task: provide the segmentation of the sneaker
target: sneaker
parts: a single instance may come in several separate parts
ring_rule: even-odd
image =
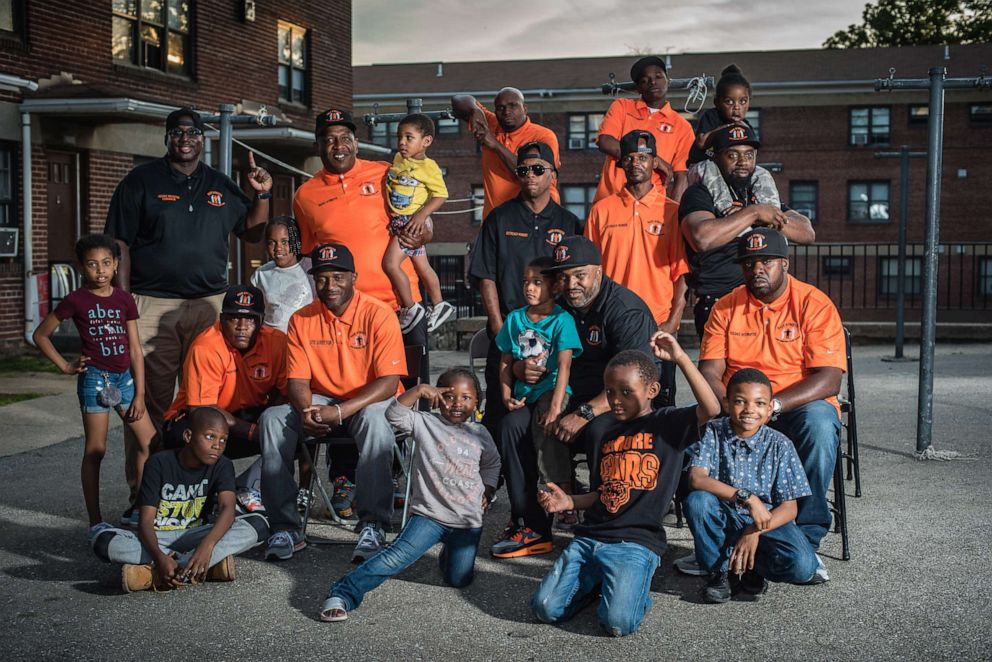
[[[555,529],[563,531],[571,531],[580,524],[578,512],[577,510],[567,510],[556,513],[554,524]]]
[[[445,323],[455,312],[455,307],[447,301],[442,301],[430,309],[427,316],[427,332],[431,333]]]
[[[385,537],[382,529],[378,524],[367,522],[362,524],[358,542],[354,550],[351,561],[355,564],[360,564],[378,552],[384,547]]]
[[[295,531],[289,531],[284,530],[275,532],[269,539],[264,556],[265,560],[287,560],[291,559],[294,553],[303,549],[306,547],[306,540],[301,534]]]
[[[174,587],[160,576],[154,565],[150,564],[123,564],[121,570],[121,586],[125,593],[148,590],[152,588],[156,590],[168,590]]]
[[[731,599],[732,593],[727,572],[717,572],[709,575],[709,578],[702,590],[703,599],[708,603],[717,604],[722,604],[727,602]]]
[[[675,569],[684,574],[692,576],[707,576],[710,574],[700,567],[696,559],[695,554],[690,554],[675,560],[674,565]]]
[[[412,330],[422,320],[426,313],[424,307],[419,303],[415,303],[411,308],[400,308],[399,313],[399,320],[401,328],[401,332],[405,334]]]
[[[242,488],[236,494],[237,505],[246,513],[253,512],[264,512],[265,510],[259,490],[248,488]]]
[[[215,565],[208,569],[206,577],[207,581],[220,582],[230,582],[235,580],[235,561],[233,555],[229,555]]]
[[[305,512],[311,501],[311,494],[309,490],[305,489],[300,489],[297,496],[296,503],[298,511],[302,513]]]
[[[121,525],[130,528],[137,528],[139,521],[139,509],[134,505],[132,505],[122,513],[120,520]]]
[[[92,544],[101,532],[114,528],[113,526],[107,522],[100,522],[88,528],[87,533],[87,542]]]
[[[553,549],[553,544],[549,537],[543,536],[526,527],[519,527],[506,539],[497,541],[491,548],[492,556],[498,558],[511,558],[550,553]]]
[[[749,570],[738,576],[732,573],[729,578],[732,595],[741,599],[753,601],[757,601],[761,595],[767,592],[769,585],[768,581],[754,570]]]
[[[828,582],[829,581],[829,577],[827,569],[821,557],[816,553],[816,557],[818,564],[813,576],[807,583],[809,585],[816,585]]]
[[[355,489],[355,484],[350,481],[344,476],[340,476],[334,479],[334,492],[331,499],[331,505],[335,512],[341,517],[345,518],[349,517],[353,514],[355,505],[354,501]]]
[[[319,616],[320,620],[324,622],[338,622],[346,620],[348,618],[345,604],[341,598],[335,597],[330,597],[325,600],[322,606]]]

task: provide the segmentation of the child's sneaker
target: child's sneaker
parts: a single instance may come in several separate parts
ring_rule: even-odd
[[[348,620],[347,611],[344,603],[342,599],[337,597],[330,597],[325,600],[322,606],[319,616],[320,620],[324,622],[338,622]]]
[[[267,548],[264,556],[266,560],[287,560],[291,559],[294,553],[301,550],[306,547],[306,540],[299,532],[282,530],[274,533],[268,540]]]
[[[229,555],[208,570],[206,577],[207,581],[220,582],[230,582],[235,580],[235,561],[233,555]]]
[[[262,501],[260,492],[254,489],[249,488],[239,489],[236,495],[236,500],[238,507],[246,513],[255,512],[260,512],[264,513],[265,509]]]
[[[334,492],[331,498],[331,506],[338,515],[343,518],[348,518],[354,513],[354,505],[355,485],[344,476],[340,476],[334,480]]]
[[[309,490],[305,489],[300,489],[297,496],[296,503],[298,511],[301,513],[305,512],[311,501],[311,494]]]
[[[122,575],[121,586],[125,593],[148,590],[154,586],[155,590],[168,590],[173,587],[160,576],[154,565],[150,564],[123,564],[121,571]]]
[[[447,301],[441,301],[440,303],[430,308],[427,316],[428,320],[426,329],[428,333],[432,332],[445,323],[455,312],[455,307]]]
[[[130,528],[137,528],[139,521],[139,510],[137,506],[132,505],[122,513],[120,520],[121,525]]]
[[[550,553],[553,549],[552,541],[526,527],[519,527],[509,538],[496,542],[491,549],[492,556],[498,558],[511,558]]]
[[[354,550],[351,561],[355,564],[360,564],[381,550],[385,545],[385,536],[383,530],[377,524],[370,522],[364,522],[361,527],[359,536],[359,540]]]
[[[419,303],[415,303],[411,308],[400,308],[399,313],[399,320],[401,328],[401,332],[405,334],[412,330],[423,318],[426,312],[423,306]]]
[[[568,532],[573,531],[575,527],[579,525],[580,522],[578,512],[577,510],[567,510],[556,513],[554,524],[555,529]]]
[[[114,528],[110,523],[103,521],[105,522],[100,522],[88,528],[87,533],[87,542],[92,544],[101,532]]]

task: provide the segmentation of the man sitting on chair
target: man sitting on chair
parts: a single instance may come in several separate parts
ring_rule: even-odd
[[[388,305],[355,289],[357,276],[352,253],[341,244],[321,244],[310,254],[317,300],[294,313],[288,327],[287,369],[289,404],[267,409],[260,419],[262,454],[262,497],[273,533],[268,542],[266,558],[287,559],[306,546],[296,505],[296,485],[293,474],[293,459],[302,438],[324,436],[337,428],[355,439],[359,453],[356,475],[356,500],[360,534],[352,561],[360,562],[378,551],[384,543],[383,529],[389,525],[393,507],[392,471],[394,434],[384,415],[390,399],[401,391],[399,380],[408,373],[398,319]]]
[[[721,401],[725,401],[726,385],[731,376],[741,368],[757,368],[768,376],[773,386],[772,421],[769,426],[787,435],[795,446],[810,484],[812,495],[798,500],[797,525],[815,550],[831,525],[831,514],[826,496],[833,475],[840,432],[839,406],[836,398],[846,366],[845,339],[839,313],[827,294],[788,275],[788,242],[783,235],[771,228],[757,228],[738,239],[738,261],[741,265],[745,282],[717,302],[706,324],[700,354],[699,368]],[[821,562],[817,574],[826,580],[826,571]]]

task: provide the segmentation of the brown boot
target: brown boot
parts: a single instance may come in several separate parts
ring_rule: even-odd
[[[153,564],[123,564],[122,569],[122,588],[125,593],[148,590],[153,588],[157,591],[172,590],[172,585],[161,576]]]
[[[235,561],[233,555],[229,555],[212,567],[207,572],[207,581],[222,582],[229,582],[234,581],[236,576],[235,569]]]

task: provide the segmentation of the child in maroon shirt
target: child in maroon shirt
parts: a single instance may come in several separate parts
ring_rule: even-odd
[[[132,503],[156,430],[145,410],[143,356],[137,333],[137,308],[133,297],[127,292],[114,287],[112,281],[118,266],[120,249],[116,241],[105,235],[88,235],[78,241],[75,248],[80,268],[85,278],[84,286],[69,294],[42,322],[33,334],[34,343],[64,374],[77,374],[77,391],[84,424],[85,445],[81,471],[83,494],[89,518],[88,540],[92,541],[99,532],[111,526],[102,519],[99,501],[99,468],[105,454],[110,410],[114,408],[138,439],[138,452],[133,459],[137,484],[131,486]],[[69,318],[73,320],[82,342],[81,357],[68,362],[52,344],[50,337],[62,321]],[[130,522],[133,505],[123,514]]]

